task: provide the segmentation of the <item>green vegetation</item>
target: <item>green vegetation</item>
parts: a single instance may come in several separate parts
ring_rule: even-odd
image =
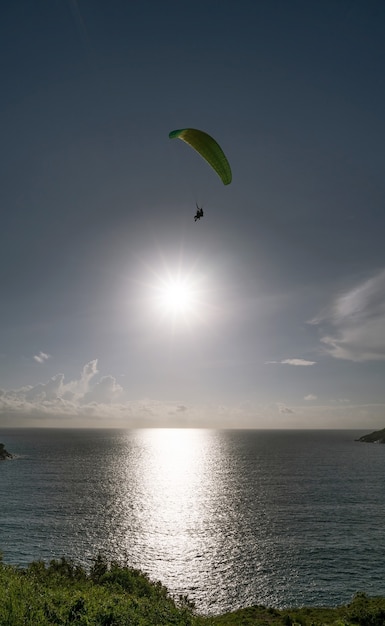
[[[357,594],[349,605],[336,608],[307,608],[284,610],[255,606],[224,615],[212,617],[197,615],[192,604],[185,596],[173,599],[163,585],[152,582],[143,572],[115,563],[109,564],[99,555],[88,573],[81,567],[64,558],[46,564],[40,561],[31,563],[27,568],[18,568],[0,563],[0,626],[209,626],[382,626],[385,622],[385,598],[370,598],[364,594]]]

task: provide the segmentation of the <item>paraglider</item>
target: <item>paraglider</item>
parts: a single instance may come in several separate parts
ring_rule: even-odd
[[[230,165],[222,149],[216,141],[210,135],[203,131],[191,128],[174,130],[169,133],[169,139],[179,138],[196,150],[205,161],[210,165],[220,178],[225,186],[230,184],[232,179],[232,174]],[[197,205],[197,212],[194,218],[195,222],[203,216],[203,210]]]
[[[221,179],[224,185],[230,184],[232,179],[232,172],[228,161],[222,149],[216,141],[208,134],[200,130],[189,128],[171,131],[169,134],[169,139],[179,138],[188,144],[198,152],[216,172]]]
[[[198,207],[198,206],[196,203],[197,208],[197,212],[195,216],[194,217],[194,221],[200,220],[204,215],[203,209],[202,207]]]

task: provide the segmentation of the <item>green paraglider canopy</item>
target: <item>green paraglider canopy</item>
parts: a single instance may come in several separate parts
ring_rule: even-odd
[[[216,141],[208,134],[200,130],[189,128],[171,131],[169,134],[169,139],[178,138],[184,141],[197,151],[217,173],[225,185],[231,184],[232,176],[231,168],[228,161],[222,149]]]

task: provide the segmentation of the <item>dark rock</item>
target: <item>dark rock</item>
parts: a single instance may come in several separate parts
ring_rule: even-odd
[[[12,455],[5,449],[4,444],[0,443],[0,461],[12,458]]]
[[[384,444],[385,442],[385,427],[384,429],[370,433],[359,438],[357,441],[361,442],[376,443],[380,443]]]

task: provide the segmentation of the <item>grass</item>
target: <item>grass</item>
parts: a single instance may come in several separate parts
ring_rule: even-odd
[[[336,608],[308,607],[280,610],[263,606],[255,606],[218,616],[203,616],[196,613],[193,605],[185,596],[174,599],[162,584],[152,581],[143,572],[115,563],[108,563],[99,555],[87,573],[83,568],[64,558],[46,564],[40,561],[31,563],[27,568],[18,568],[0,563],[0,626],[200,626],[385,626],[385,598],[371,598],[362,593],[356,594],[350,604]]]

